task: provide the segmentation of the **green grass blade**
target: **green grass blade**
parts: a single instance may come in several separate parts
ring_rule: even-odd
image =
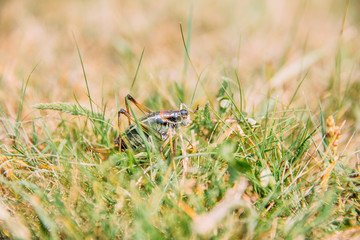
[[[130,89],[130,93],[131,92],[134,86],[135,82],[137,78],[138,72],[139,72],[143,57],[145,49],[146,48],[143,48],[140,58],[139,63],[138,63],[134,78],[131,85]]]
[[[93,111],[92,100],[89,87],[86,73],[82,57],[79,46],[78,45],[76,38],[73,32],[73,36],[77,50],[81,65],[84,78],[87,90],[89,102],[91,110],[92,113]]]

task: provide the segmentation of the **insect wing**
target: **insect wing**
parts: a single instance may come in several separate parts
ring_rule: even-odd
[[[153,136],[157,139],[162,139],[161,133],[152,127],[151,128],[150,120],[151,122],[151,117],[145,117],[144,119],[140,119],[139,124],[140,122],[140,126],[145,135],[149,136]]]

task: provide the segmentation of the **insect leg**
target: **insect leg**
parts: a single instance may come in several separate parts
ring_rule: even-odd
[[[120,120],[121,114],[125,115],[128,119],[130,123],[130,120],[134,121],[134,120],[128,112],[124,109],[120,109],[118,112],[118,127],[120,131]],[[119,151],[123,150],[122,149],[122,148],[126,148],[126,143],[122,142],[125,141],[121,138],[120,134],[119,136],[116,143],[120,144],[119,145]]]
[[[198,111],[199,107],[199,105],[196,106],[198,107],[194,110],[190,109],[188,106],[183,103],[180,103],[180,111],[182,109],[186,109],[193,113],[196,113]]]
[[[169,128],[169,134],[170,144],[171,152],[174,156],[175,155],[177,148],[177,142],[178,136],[177,134],[173,135],[173,133]]]
[[[128,149],[128,145],[131,145],[127,142],[129,141],[124,140],[120,135],[116,140],[115,142],[115,146],[118,146],[119,153],[120,152],[123,150],[124,150]]]
[[[170,145],[170,152],[169,154],[170,158],[173,158],[176,152],[177,146],[177,142],[178,136],[177,134],[173,135],[170,131],[168,134],[169,136],[162,144],[159,149],[160,154],[163,159],[166,160],[166,159],[163,153],[165,149],[165,146]]]
[[[168,139],[169,137],[170,146],[171,154],[174,154],[173,144],[172,133],[170,127],[168,130],[168,137],[169,135]]]
[[[120,115],[122,114],[126,116],[128,119],[130,125],[131,123],[131,121],[135,123],[136,123],[136,122],[133,116],[132,117],[128,111],[124,109],[120,109],[118,112],[118,118],[119,130],[120,128]],[[149,129],[147,128],[149,127],[144,124],[140,122],[141,127],[144,129]]]
[[[151,113],[152,111],[147,108],[143,106],[139,103],[129,94],[125,97],[125,102],[127,112],[130,112],[129,106],[127,101],[126,100],[127,99],[133,103],[144,113]],[[129,120],[128,119],[130,125],[130,118]]]
[[[126,110],[122,108],[122,110],[121,108],[118,112],[118,124],[119,126],[118,126],[120,130],[120,119],[121,114],[125,115],[127,117],[129,121],[130,124],[130,120],[131,121],[135,122],[135,120]]]

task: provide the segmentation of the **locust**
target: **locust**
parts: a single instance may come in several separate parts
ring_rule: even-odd
[[[120,128],[120,119],[122,115],[127,117],[129,125],[115,140],[115,146],[121,151],[131,150],[137,152],[145,149],[145,144],[144,140],[149,141],[153,136],[157,141],[162,142],[162,146],[160,148],[160,153],[163,146],[169,143],[172,154],[176,151],[177,138],[174,138],[176,134],[177,129],[191,125],[190,113],[197,113],[199,106],[194,110],[192,110],[183,103],[180,103],[179,110],[170,110],[152,111],[139,103],[129,94],[125,98],[125,103],[126,109],[121,108],[118,112],[118,118],[119,130]],[[142,111],[145,115],[137,119],[139,124],[138,126],[134,117],[129,112],[130,109],[128,101],[131,102]],[[140,130],[145,134],[141,136]],[[173,138],[175,140],[173,145]],[[139,128],[140,125],[141,130]]]

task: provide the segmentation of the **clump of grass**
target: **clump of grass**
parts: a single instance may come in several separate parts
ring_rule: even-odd
[[[106,159],[100,154],[89,150],[88,146],[97,143],[110,147],[116,135],[111,123],[113,119],[107,119],[104,110],[98,114],[95,109],[89,110],[79,105],[63,103],[39,104],[33,107],[44,110],[54,110],[82,117],[78,125],[71,121],[62,121],[54,132],[47,130],[46,119],[34,119],[32,132],[26,131],[25,122],[14,126],[21,133],[13,146],[0,145],[1,190],[2,194],[0,208],[0,233],[1,237],[26,238],[34,237],[55,239],[60,238],[82,239],[87,237],[104,239],[125,238],[153,239],[164,238],[230,238],[265,239],[322,238],[335,232],[357,227],[359,215],[358,172],[345,164],[347,156],[339,154],[339,146],[333,145],[341,135],[339,131],[331,135],[331,129],[317,116],[308,109],[297,109],[269,107],[264,115],[247,114],[236,103],[230,82],[224,82],[217,95],[218,101],[204,105],[194,118],[193,123],[185,135],[193,147],[184,155],[179,150],[176,156],[165,159],[160,155],[158,149],[149,149],[149,154],[112,151]],[[183,180],[183,162],[186,157],[190,165],[185,180]],[[12,228],[14,222],[18,222],[21,230]],[[332,129],[338,129],[336,122],[332,121]],[[4,117],[2,122],[11,122]]]

